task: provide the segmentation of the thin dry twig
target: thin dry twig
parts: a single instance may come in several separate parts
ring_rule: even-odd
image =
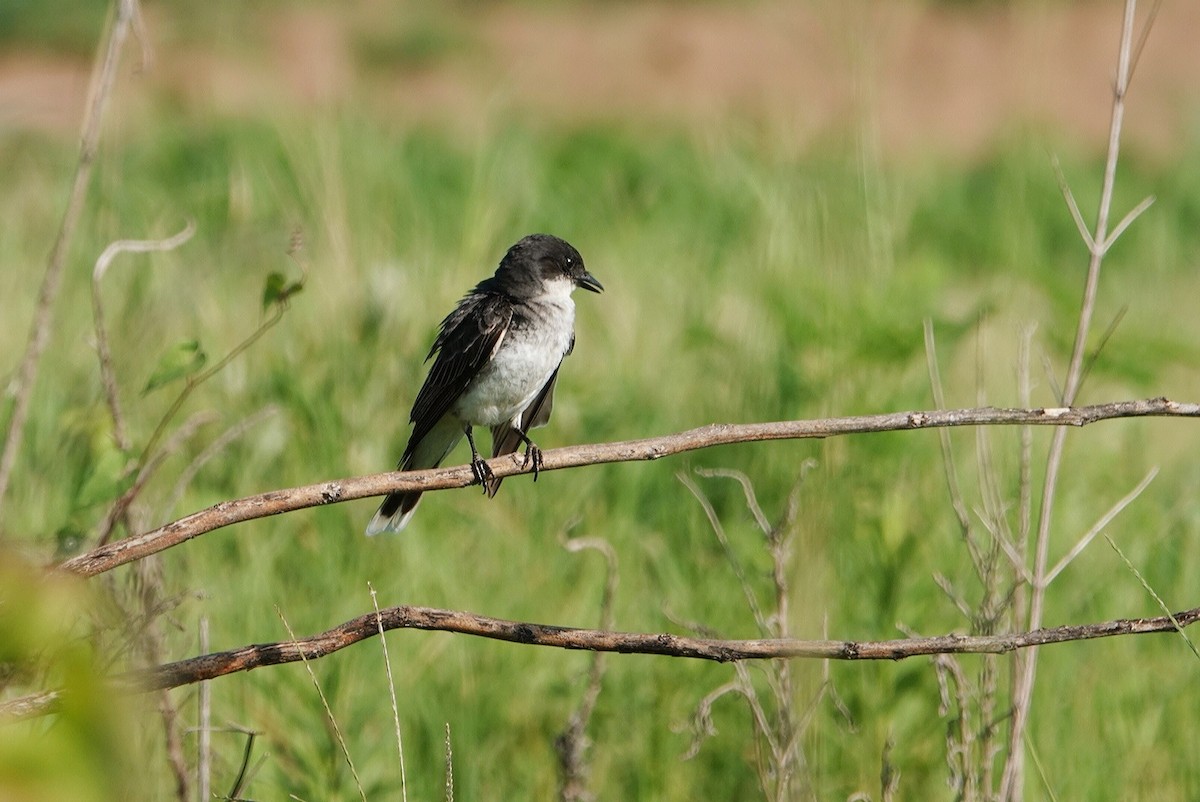
[[[817,438],[858,433],[925,429],[955,426],[1016,425],[1083,426],[1102,420],[1132,417],[1200,417],[1200,404],[1177,402],[1159,398],[1140,401],[1126,401],[1071,408],[1004,409],[1000,408],[942,410],[753,424],[716,424],[674,434],[640,440],[576,446],[543,451],[542,472],[606,463],[651,460],[725,444],[772,440]],[[148,532],[109,543],[60,563],[57,569],[90,577],[167,549],[208,532],[237,523],[301,509],[408,490],[428,491],[469,486],[476,481],[469,465],[434,470],[381,473],[268,492],[217,504]],[[526,472],[520,456],[491,459],[489,465],[497,479]]]
[[[130,487],[115,500],[98,527],[96,541],[102,546],[109,542],[119,522],[124,521],[130,509],[156,471],[167,458],[179,450],[202,428],[217,419],[217,414],[209,411],[199,411],[190,416],[178,428],[162,449],[158,451],[152,460],[140,468]]]
[[[103,46],[104,55],[94,70],[82,130],[79,155],[67,205],[54,245],[50,253],[40,289],[25,353],[11,389],[14,404],[3,449],[0,453],[0,514],[3,510],[4,501],[14,465],[21,445],[40,360],[49,340],[55,302],[60,288],[65,261],[84,206],[103,121],[115,80],[122,50],[133,20],[138,16],[138,0],[115,0],[116,13]]]

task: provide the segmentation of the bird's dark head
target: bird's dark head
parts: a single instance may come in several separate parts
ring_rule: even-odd
[[[518,298],[530,298],[551,293],[567,295],[577,287],[599,293],[604,289],[601,283],[587,271],[581,256],[573,246],[558,237],[545,234],[533,234],[523,238],[511,247],[502,260],[496,272],[495,278],[504,291]]]

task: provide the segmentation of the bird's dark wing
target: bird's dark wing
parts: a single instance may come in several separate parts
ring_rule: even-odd
[[[507,333],[513,314],[512,303],[499,295],[475,292],[464,298],[450,315],[445,318],[427,359],[437,355],[433,365],[414,403],[410,416],[414,428],[401,463],[401,469],[421,441],[448,412],[470,383],[493,356]]]
[[[553,406],[553,395],[559,368],[557,368],[538,394],[522,414],[521,426],[526,435],[534,428],[546,425],[550,418]],[[491,428],[493,444],[492,458],[515,452],[523,440],[507,422]],[[490,477],[485,484],[489,497],[493,497],[498,492],[502,478]]]

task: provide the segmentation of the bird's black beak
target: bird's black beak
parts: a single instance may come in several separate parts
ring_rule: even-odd
[[[589,272],[584,272],[583,276],[577,279],[577,286],[589,291],[597,293],[601,293],[604,289],[601,283]]]

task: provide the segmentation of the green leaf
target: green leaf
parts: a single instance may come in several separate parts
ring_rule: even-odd
[[[267,277],[263,290],[262,301],[264,310],[275,304],[284,304],[294,295],[303,289],[303,280],[288,282],[285,276],[278,272],[272,272]]]
[[[130,457],[115,446],[109,438],[105,438],[92,448],[90,467],[74,501],[75,508],[86,508],[101,502],[108,502],[117,498],[130,486],[135,477],[126,470]]]
[[[206,362],[207,356],[196,339],[178,343],[170,349],[160,358],[143,391],[143,395],[178,379],[189,376],[199,371]]]

